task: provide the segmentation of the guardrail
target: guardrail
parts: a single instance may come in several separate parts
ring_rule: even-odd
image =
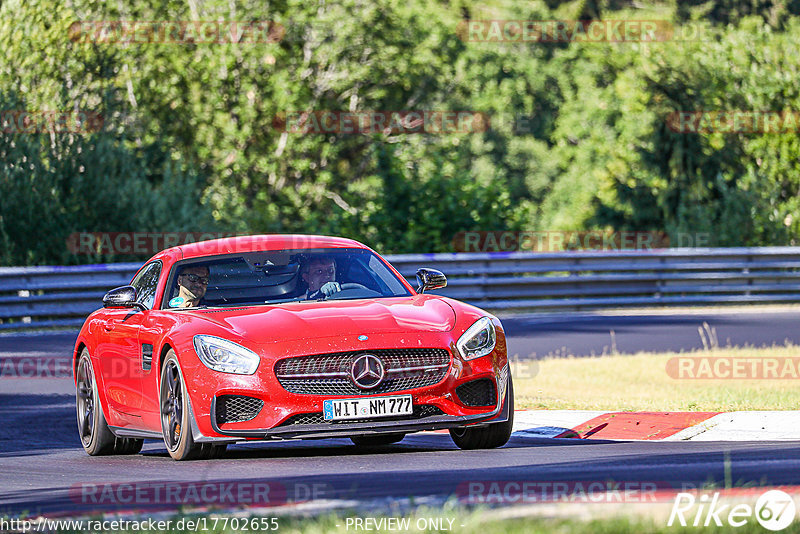
[[[548,253],[472,253],[395,255],[386,257],[414,286],[416,269],[424,266],[442,270],[448,276],[448,287],[437,292],[496,312],[521,311],[574,310],[615,307],[741,303],[800,302],[800,247],[760,247],[756,248],[674,249],[643,251],[591,251]],[[128,283],[140,264],[122,263],[66,267],[0,268],[0,331],[80,326],[87,315],[100,306],[103,294],[108,290]]]

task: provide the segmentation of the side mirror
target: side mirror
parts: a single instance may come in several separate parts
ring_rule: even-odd
[[[426,268],[421,268],[416,273],[417,282],[418,282],[417,292],[421,294],[428,290],[433,290],[443,288],[447,286],[447,281],[445,275],[438,270]]]
[[[123,286],[110,290],[103,298],[103,304],[105,308],[113,307],[134,308],[144,309],[141,303],[137,302],[137,290],[132,286]]]

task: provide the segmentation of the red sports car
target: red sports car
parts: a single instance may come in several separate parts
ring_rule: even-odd
[[[171,456],[177,460],[220,457],[229,443],[246,440],[349,437],[357,446],[378,446],[400,441],[407,433],[446,428],[459,448],[492,448],[504,445],[510,437],[513,420],[513,392],[503,329],[497,318],[473,306],[427,292],[447,285],[444,274],[432,269],[419,269],[416,290],[383,258],[363,244],[349,239],[317,236],[270,235],[230,238],[179,246],[159,252],[138,271],[130,285],[111,290],[103,299],[104,307],[88,316],[77,339],[74,355],[78,428],[83,447],[90,455],[138,453],[145,438],[163,439]]]

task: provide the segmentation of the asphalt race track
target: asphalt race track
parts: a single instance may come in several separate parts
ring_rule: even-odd
[[[715,330],[719,346],[760,346],[783,345],[787,340],[800,345],[800,309],[789,311],[731,312],[710,312],[621,315],[581,315],[546,317],[514,317],[503,319],[503,324],[509,337],[509,354],[523,358],[565,355],[586,356],[608,354],[614,350],[624,354],[646,351],[660,352],[702,349],[703,345],[698,329],[705,323]]]
[[[182,504],[233,506],[229,498],[257,506],[289,504],[319,499],[352,502],[387,503],[412,497],[415,503],[437,505],[452,497],[468,499],[472,482],[623,481],[655,484],[660,488],[675,488],[712,482],[742,484],[800,485],[800,442],[623,442],[515,437],[502,449],[487,451],[459,451],[445,432],[410,435],[399,444],[373,449],[358,449],[345,439],[241,444],[231,447],[223,460],[175,463],[158,441],[147,442],[142,453],[132,457],[87,457],[77,439],[73,387],[70,378],[1,378],[0,384],[0,512],[61,514],[78,511],[175,509]],[[797,322],[800,312],[761,312],[757,313],[637,316],[579,316],[541,319],[518,317],[505,320],[512,354],[544,356],[564,349],[579,355],[608,353],[611,345],[609,330],[614,330],[617,351],[626,352],[703,347],[696,329],[704,320],[716,329],[720,343],[768,345],[789,339],[800,344]],[[68,356],[75,334],[0,336],[0,358],[62,358]],[[194,501],[199,484],[211,493]]]
[[[3,453],[0,465],[6,479],[0,497],[5,510],[55,514],[70,511],[157,510],[164,507],[162,499],[156,499],[156,488],[165,488],[167,483],[200,482],[215,489],[233,485],[234,496],[243,487],[245,499],[254,498],[256,505],[307,501],[310,497],[348,501],[388,501],[413,497],[417,503],[439,504],[452,495],[466,499],[469,495],[469,484],[478,481],[617,481],[653,483],[658,487],[683,488],[687,483],[700,486],[711,481],[725,483],[725,458],[729,458],[734,483],[797,485],[800,481],[800,443],[605,442],[598,441],[515,438],[504,448],[491,451],[462,451],[455,449],[447,434],[411,435],[399,444],[360,453],[345,440],[259,444],[233,447],[223,460],[177,464],[154,442],[136,457],[91,458],[84,454],[70,432],[48,450],[20,450]],[[66,397],[63,404],[48,415],[73,420]],[[173,507],[185,500],[195,504],[183,488]],[[266,486],[269,499],[250,497]],[[134,500],[134,490],[144,495]]]

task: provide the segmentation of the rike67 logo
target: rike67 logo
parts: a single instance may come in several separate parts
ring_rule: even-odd
[[[754,519],[764,528],[773,531],[779,531],[784,529],[792,523],[796,514],[795,502],[791,496],[780,490],[769,490],[760,496],[756,502],[754,507],[748,504],[742,503],[734,505],[720,503],[720,492],[715,492],[712,497],[708,494],[702,494],[698,497],[692,493],[677,493],[667,525],[672,526],[676,523],[681,526],[707,527],[713,525],[720,527],[726,524],[735,527],[742,527]]]

